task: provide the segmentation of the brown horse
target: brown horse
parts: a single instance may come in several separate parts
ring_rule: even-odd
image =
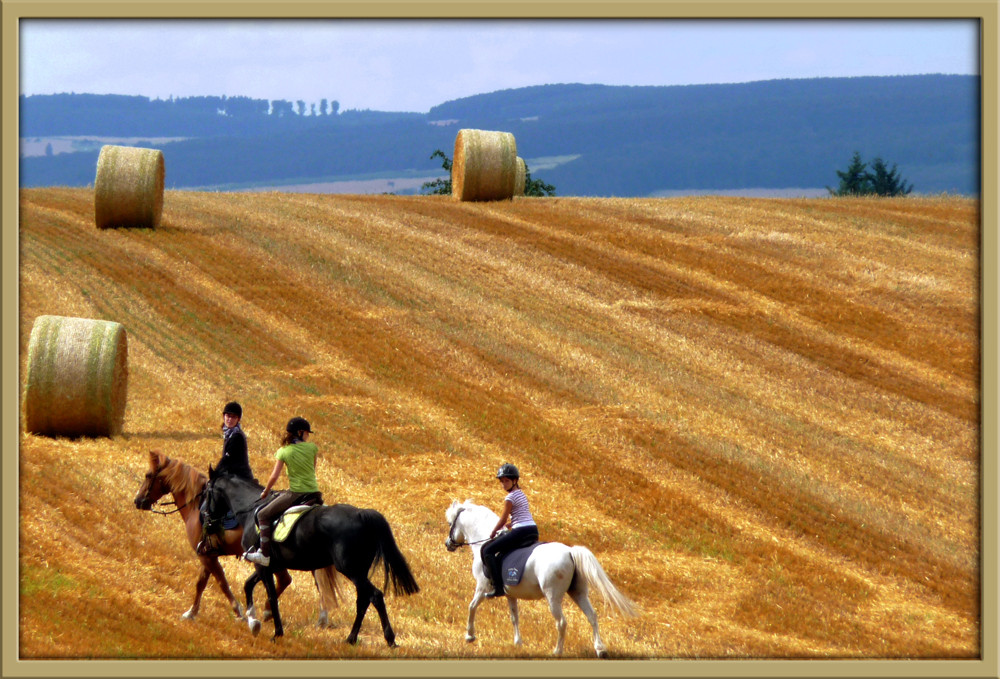
[[[214,576],[236,616],[244,620],[243,608],[231,590],[217,555],[242,555],[242,527],[225,531],[214,545],[213,553],[198,552],[198,545],[202,538],[202,523],[199,509],[200,499],[208,480],[207,476],[180,460],[170,458],[158,451],[150,451],[149,456],[149,468],[134,500],[135,506],[141,510],[152,510],[155,503],[168,493],[172,495],[176,509],[166,513],[178,512],[183,522],[188,541],[200,560],[202,568],[197,581],[193,605],[181,617],[190,620],[198,615],[202,595],[210,576]],[[328,625],[328,610],[338,602],[337,571],[332,566],[312,572],[320,596],[320,614],[318,624],[324,626]],[[283,591],[292,580],[286,569],[277,573],[277,592]],[[264,618],[269,616],[271,606],[265,605]]]

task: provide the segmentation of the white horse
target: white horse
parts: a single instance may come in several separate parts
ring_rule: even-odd
[[[592,585],[617,610],[627,616],[639,615],[636,606],[614,586],[591,551],[583,546],[569,547],[561,543],[548,542],[538,545],[527,560],[521,582],[516,586],[505,585],[506,594],[514,631],[514,644],[520,646],[522,642],[519,630],[518,599],[546,599],[556,623],[558,640],[552,655],[561,655],[563,651],[566,623],[562,608],[563,595],[568,593],[590,622],[593,632],[594,647],[598,657],[607,657],[607,650],[599,634],[597,618],[588,596],[588,590]],[[481,544],[487,541],[500,517],[492,511],[467,499],[465,503],[453,502],[446,512],[446,518],[451,527],[445,545],[450,552],[462,546],[471,546],[473,558],[472,572],[476,582],[475,592],[469,606],[466,641],[475,642],[474,622],[477,608],[492,588],[482,568]]]

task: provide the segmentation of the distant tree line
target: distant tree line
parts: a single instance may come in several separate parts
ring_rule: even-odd
[[[260,134],[294,125],[312,125],[325,121],[332,122],[339,118],[340,106],[338,101],[324,98],[317,102],[258,99],[242,96],[198,96],[158,99],[139,96],[79,94],[67,94],[19,96],[21,137],[85,134],[123,136],[209,136],[221,134]]]
[[[564,196],[647,196],[670,190],[761,188],[838,188],[834,169],[843,169],[851,150],[897,162],[920,192],[980,192],[980,80],[978,76],[901,76],[897,77],[783,80],[737,85],[638,87],[555,85],[501,91],[449,102],[422,114],[344,109],[318,103],[315,117],[307,103],[217,97],[161,100],[113,95],[38,95],[21,98],[20,136],[135,137],[138,141],[181,136],[185,141],[155,142],[167,155],[167,188],[178,188],[350,176],[420,172],[432,166],[425,149],[449,149],[459,128],[508,130],[532,157],[560,158],[542,174]],[[20,157],[20,186],[84,186],[93,181],[97,151]],[[865,163],[864,170],[878,176],[878,165]],[[891,162],[884,169],[888,177],[895,169]]]

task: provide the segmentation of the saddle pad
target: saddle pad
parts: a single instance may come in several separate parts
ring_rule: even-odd
[[[276,542],[282,542],[287,538],[295,524],[307,511],[313,509],[316,505],[299,505],[291,507],[283,513],[281,517],[276,523],[272,535],[272,540]]]
[[[237,518],[233,512],[230,509],[225,516],[222,521],[222,526],[224,530],[232,530],[238,528],[240,524]]]
[[[524,547],[516,549],[504,556],[502,563],[501,571],[503,574],[504,584],[512,586],[519,584],[524,572],[527,559],[536,547],[544,543],[536,542],[534,544]]]

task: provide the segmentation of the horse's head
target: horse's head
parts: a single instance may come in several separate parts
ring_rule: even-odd
[[[170,460],[166,455],[158,451],[149,451],[149,469],[146,473],[143,482],[134,499],[135,507],[141,510],[150,510],[155,502],[171,491],[162,474]]]
[[[455,551],[459,547],[468,544],[470,540],[468,533],[467,522],[462,520],[464,511],[472,506],[471,501],[467,500],[465,504],[461,504],[456,499],[446,511],[446,519],[450,525],[448,537],[444,543],[449,552]]]

